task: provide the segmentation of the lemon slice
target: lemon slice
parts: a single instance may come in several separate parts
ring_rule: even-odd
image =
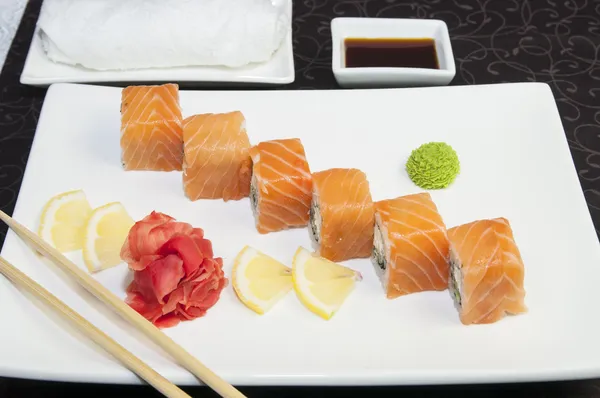
[[[86,197],[85,193],[81,190],[75,190],[59,194],[51,198],[45,205],[42,211],[38,233],[41,238],[63,253],[81,249],[83,245],[83,229],[92,209]]]
[[[356,282],[362,280],[361,274],[356,271],[315,255],[304,248],[300,246],[294,255],[292,269],[294,289],[302,304],[312,312],[327,320],[335,314],[353,290]]]
[[[113,267],[121,263],[120,252],[131,228],[135,223],[121,203],[117,202],[113,202],[94,209],[86,223],[83,250],[83,257],[86,265],[90,272],[95,272]]]
[[[291,269],[269,256],[249,246],[245,246],[236,257],[233,267],[232,276],[232,284],[235,292],[242,303],[252,310],[261,315],[267,312],[292,289],[293,285],[292,280]]]

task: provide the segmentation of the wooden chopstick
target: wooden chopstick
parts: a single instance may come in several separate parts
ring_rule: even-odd
[[[117,359],[121,361],[124,365],[150,384],[167,397],[172,398],[192,398],[175,385],[148,366],[142,361],[80,315],[52,294],[0,256],[0,272],[4,275],[16,285],[26,290],[30,293],[44,301],[60,313],[89,338]]]
[[[143,333],[169,354],[182,366],[224,398],[247,398],[230,384],[222,379],[165,334],[110,291],[58,251],[24,226],[0,210],[0,219],[6,223],[19,237],[30,244],[43,255],[51,260],[65,272],[74,278],[84,288]]]

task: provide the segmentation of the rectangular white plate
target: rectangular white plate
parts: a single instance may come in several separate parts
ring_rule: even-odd
[[[242,305],[229,286],[216,306],[204,317],[165,331],[218,374],[235,384],[252,385],[304,384],[310,385],[474,383],[600,377],[600,248],[576,174],[553,96],[546,84],[523,84],[391,90],[218,92],[182,91],[181,99],[184,115],[240,109],[246,115],[249,135],[253,143],[274,138],[301,137],[313,172],[333,167],[357,167],[367,173],[374,200],[419,192],[402,170],[411,150],[428,141],[447,141],[457,150],[462,163],[462,173],[450,189],[430,192],[448,227],[478,219],[504,216],[510,220],[525,263],[528,314],[507,318],[493,325],[463,326],[459,321],[448,292],[425,292],[387,301],[368,259],[345,262],[363,273],[364,279],[331,321],[325,321],[305,309],[292,293],[268,314],[260,317]],[[63,84],[51,86],[46,97],[14,215],[16,219],[33,229],[45,200],[60,192],[83,188],[93,206],[120,200],[136,220],[156,209],[204,229],[229,274],[234,256],[247,243],[289,264],[297,246],[311,247],[307,228],[262,235],[256,233],[248,199],[225,203],[219,200],[190,202],[183,195],[180,173],[123,172],[120,161],[120,88]],[[0,329],[0,375],[89,382],[136,383],[137,377],[72,331],[43,305],[36,306],[1,277],[2,325]],[[196,380],[145,339],[52,266],[42,262],[10,232],[1,254],[175,383],[194,384]],[[128,272],[125,264],[94,276],[116,294],[123,298]],[[70,256],[83,267],[79,252]]]
[[[45,86],[55,83],[129,83],[133,82],[142,83],[176,82],[185,85],[196,85],[222,83],[239,85],[286,84],[292,83],[295,78],[292,39],[292,0],[272,0],[278,7],[285,7],[287,13],[290,17],[290,26],[288,33],[279,49],[268,62],[241,68],[209,67],[160,68],[140,70],[118,71],[97,71],[77,66],[56,63],[47,58],[43,50],[37,27],[34,34],[20,79],[21,84]]]

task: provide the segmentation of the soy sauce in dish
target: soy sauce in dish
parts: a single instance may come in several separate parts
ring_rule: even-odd
[[[345,68],[373,67],[405,67],[435,69],[439,69],[439,64],[434,39],[428,38],[346,38],[344,41],[345,57]]]

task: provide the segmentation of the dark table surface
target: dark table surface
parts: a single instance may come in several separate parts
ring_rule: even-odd
[[[435,18],[444,20],[449,26],[457,69],[454,85],[531,81],[546,82],[551,86],[557,102],[572,154],[596,229],[600,232],[600,0],[295,0],[293,25],[296,78],[295,83],[277,89],[338,89],[330,67],[331,45],[329,25],[332,18],[338,16]],[[39,11],[41,1],[30,1],[0,77],[0,208],[11,215],[14,207],[46,90],[20,85],[19,79]],[[432,397],[436,396],[485,397],[507,396],[588,398],[600,396],[600,380],[527,384],[432,387],[332,388],[241,388],[249,397],[302,396],[313,395],[333,397],[372,396]],[[57,383],[0,378],[0,397],[67,397],[74,396],[149,397],[160,396],[149,387]],[[194,397],[215,395],[205,387],[185,388]],[[6,229],[3,224],[0,228],[0,243],[4,241]],[[0,317],[0,328],[5,324]]]

